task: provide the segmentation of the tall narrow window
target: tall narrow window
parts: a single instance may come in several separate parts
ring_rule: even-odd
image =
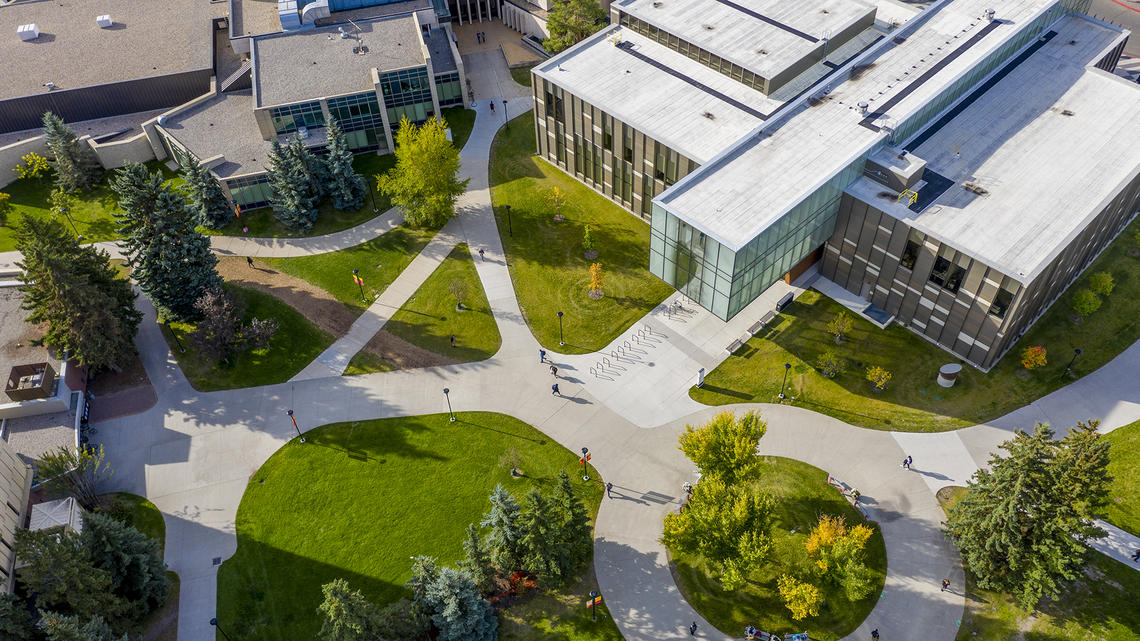
[[[623,127],[623,158],[628,164],[633,162],[634,143],[633,129],[627,125]]]
[[[988,312],[991,315],[1003,320],[1007,311],[1014,298],[1014,294],[1003,287],[998,290]]]
[[[604,114],[603,119],[603,147],[608,151],[613,151],[613,118],[608,114]]]

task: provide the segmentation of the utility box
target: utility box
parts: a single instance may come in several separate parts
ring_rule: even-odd
[[[12,401],[17,402],[47,398],[51,397],[56,377],[54,369],[46,362],[31,364],[19,365],[12,368],[6,386],[6,394]]]
[[[17,34],[21,41],[30,41],[36,39],[40,35],[39,26],[35,23],[19,25],[17,29]]]
[[[105,14],[97,16],[96,21],[98,26],[105,29],[112,27],[114,23],[110,15]]]

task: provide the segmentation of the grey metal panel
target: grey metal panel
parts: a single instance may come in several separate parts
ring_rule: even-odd
[[[40,95],[27,96],[0,102],[0,133],[40,128],[44,112],[51,111],[69,123],[176,106],[209,92],[212,70],[205,69],[197,71],[69,90],[46,92]]]

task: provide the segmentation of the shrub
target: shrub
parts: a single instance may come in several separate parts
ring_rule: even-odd
[[[843,589],[848,600],[855,602],[867,597],[874,589],[873,573],[865,563],[865,545],[873,532],[870,527],[860,523],[848,529],[843,517],[821,515],[817,524],[804,544],[809,556],[815,563],[816,569],[822,577]]]
[[[819,609],[823,599],[820,590],[813,585],[800,581],[789,575],[781,575],[778,580],[778,590],[786,606],[792,613],[792,618],[798,621],[810,616],[815,616],[819,614]]]
[[[840,343],[845,335],[850,331],[853,325],[853,321],[846,311],[840,311],[832,321],[828,325],[828,330],[835,338],[835,343]]]
[[[590,225],[585,225],[583,239],[582,243],[584,251],[588,252],[593,251],[596,249],[594,241],[592,237],[592,231]]]
[[[840,375],[844,372],[846,363],[844,358],[840,356],[833,350],[827,350],[818,357],[816,361],[816,367],[823,376],[830,379]]]
[[[1040,345],[1027,347],[1022,353],[1022,357],[1021,364],[1028,370],[1033,370],[1047,365],[1047,351],[1045,347]]]
[[[31,152],[21,157],[21,163],[17,165],[14,169],[19,179],[34,178],[38,180],[47,175],[51,172],[51,167],[47,159],[35,152]]]
[[[1072,309],[1081,317],[1086,317],[1096,312],[1101,307],[1101,300],[1094,292],[1089,289],[1080,289],[1073,295]]]
[[[892,373],[878,365],[867,367],[865,379],[872,383],[877,391],[882,391],[892,377]]]
[[[1089,279],[1089,288],[1095,293],[1104,296],[1110,295],[1115,287],[1115,280],[1109,272],[1103,271],[1092,274]]]

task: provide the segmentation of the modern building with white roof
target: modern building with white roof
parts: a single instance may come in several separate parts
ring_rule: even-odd
[[[895,319],[980,367],[990,367],[1137,212],[1140,188],[1140,88],[1112,74],[1129,32],[1080,14],[1088,2],[1048,0],[941,0],[897,26],[875,20],[875,8],[855,0],[817,0],[793,3],[764,0],[626,0],[612,5],[615,25],[535,69],[536,131],[541,155],[652,222],[650,270],[722,318],[730,319],[777,279],[790,280],[821,259],[819,272],[865,300],[863,312],[880,324]]]

